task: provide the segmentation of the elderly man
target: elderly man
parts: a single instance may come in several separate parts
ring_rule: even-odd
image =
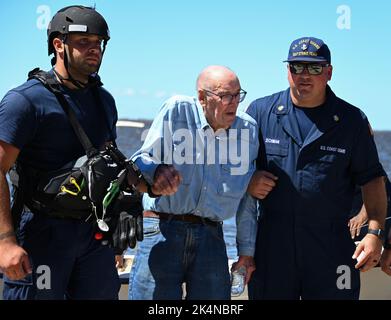
[[[225,243],[223,237],[222,222],[238,213],[237,220],[238,232],[237,236],[239,261],[234,268],[246,266],[248,277],[253,270],[253,256],[255,245],[256,213],[247,207],[250,197],[245,196],[248,183],[255,169],[255,161],[258,150],[258,131],[255,121],[249,116],[237,110],[239,104],[245,97],[246,93],[241,87],[238,77],[230,69],[220,66],[209,66],[199,74],[197,82],[198,99],[184,96],[175,96],[164,103],[142,147],[133,158],[147,179],[151,179],[168,164],[172,164],[180,173],[182,180],[177,192],[170,196],[162,196],[158,200],[145,195],[143,200],[144,206],[144,241],[140,243],[130,278],[129,299],[183,299],[182,284],[186,284],[186,299],[230,299],[230,281]]]
[[[288,57],[288,71],[289,89],[254,101],[249,107],[247,112],[256,119],[263,135],[260,150],[265,150],[260,156],[260,168],[267,171],[258,171],[250,184],[249,191],[253,196],[262,199],[255,258],[257,268],[250,283],[248,296],[253,299],[358,299],[360,286],[359,270],[366,271],[379,263],[386,210],[386,198],[384,180],[385,173],[379,161],[376,148],[366,116],[357,108],[337,97],[327,84],[332,76],[331,56],[328,47],[321,39],[305,37],[296,40],[291,44]],[[347,226],[356,184],[361,186],[365,206],[367,210],[369,228],[367,234],[356,249]]]

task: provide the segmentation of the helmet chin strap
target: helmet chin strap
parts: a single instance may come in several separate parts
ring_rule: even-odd
[[[64,41],[64,65],[68,75],[68,78],[65,78],[58,74],[58,72],[55,72],[60,79],[62,83],[65,80],[69,81],[78,88],[80,89],[85,88],[86,84],[74,79],[71,74],[69,70],[69,64],[68,51],[66,46],[65,45],[65,38]]]
[[[103,41],[103,47],[101,55],[101,59],[100,63],[96,72],[96,74],[98,74],[101,64],[103,60],[104,53],[106,49],[107,41],[105,38]]]

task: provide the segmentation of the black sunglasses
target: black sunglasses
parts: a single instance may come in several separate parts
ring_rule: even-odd
[[[310,75],[319,75],[323,72],[323,67],[328,67],[329,65],[330,64],[312,63],[289,63],[289,67],[292,74],[302,74],[306,68]]]

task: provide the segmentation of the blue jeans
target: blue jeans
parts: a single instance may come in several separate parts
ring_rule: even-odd
[[[230,300],[230,280],[225,242],[223,236],[222,225],[214,226],[171,220],[161,220],[154,218],[144,218],[144,240],[139,245],[129,279],[129,299],[134,300],[179,300],[183,298],[182,283],[186,284],[186,299],[209,299]]]
[[[102,244],[94,239],[94,229],[92,223],[76,220],[51,218],[34,215],[29,212],[25,212],[22,217],[19,240],[29,256],[33,272],[24,279],[16,281],[4,277],[3,300],[9,300],[54,299],[58,300],[67,299],[117,299],[120,286],[118,275],[115,265],[114,253],[112,249]]]

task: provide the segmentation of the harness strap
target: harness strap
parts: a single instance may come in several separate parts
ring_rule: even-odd
[[[60,89],[60,85],[54,75],[36,68],[28,73],[29,80],[30,79],[34,78],[42,82],[45,87],[55,95],[59,103],[68,117],[71,124],[75,133],[86,152],[87,157],[90,158],[94,156],[99,153],[97,149],[93,146],[90,140],[81,126],[77,118],[75,113],[64,96]]]

